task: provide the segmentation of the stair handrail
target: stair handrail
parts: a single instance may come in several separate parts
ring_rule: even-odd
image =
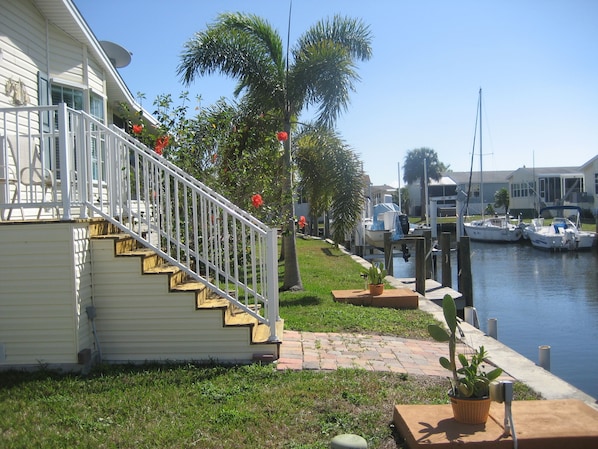
[[[59,125],[78,134],[75,150],[77,164],[75,185],[76,195],[87,208],[91,216],[100,216],[157,253],[169,263],[186,273],[191,279],[202,283],[235,306],[270,327],[270,341],[280,341],[276,325],[279,320],[278,295],[277,230],[269,227],[155,152],[114,126],[107,126],[83,111],[75,111],[62,106],[63,112],[59,112]],[[93,161],[91,155],[99,152],[105,157]]]
[[[270,228],[254,216],[238,206],[225,197],[201,182],[196,180],[195,178],[167,159],[163,158],[160,161],[180,176],[188,180],[192,183],[198,182],[198,187],[208,195],[213,197],[227,207],[235,211],[239,214],[243,216],[249,221],[255,225],[265,230]],[[131,145],[136,146],[153,155],[158,156],[152,150],[129,134],[121,128],[113,124],[110,128],[117,134],[128,141]]]

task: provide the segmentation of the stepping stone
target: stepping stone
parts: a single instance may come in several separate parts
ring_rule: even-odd
[[[358,435],[350,434],[343,434],[337,436],[333,438],[330,445],[330,449],[367,449],[367,441],[362,437]]]

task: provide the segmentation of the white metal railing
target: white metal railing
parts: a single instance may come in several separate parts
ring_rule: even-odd
[[[278,292],[277,233],[252,216],[116,127],[108,127],[84,112],[72,110],[62,104],[57,106],[0,109],[0,220],[55,218],[63,219],[102,217],[133,237],[196,280],[203,283],[236,306],[270,327],[270,341],[281,341],[276,332],[276,323],[279,319]]]

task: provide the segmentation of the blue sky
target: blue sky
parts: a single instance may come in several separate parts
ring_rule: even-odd
[[[520,167],[580,166],[598,154],[598,1],[592,0],[359,0],[294,0],[292,5],[291,44],[316,21],[338,13],[363,19],[371,28],[373,36],[373,58],[359,64],[360,81],[351,97],[349,109],[337,122],[337,130],[364,162],[364,168],[374,184],[398,185],[398,167],[409,150],[422,147],[434,148],[442,162],[455,171],[468,171],[470,167],[479,88],[483,89],[483,170],[514,170]],[[143,106],[150,111],[157,95],[170,93],[175,98],[186,89],[192,98],[201,94],[203,105],[209,105],[222,96],[231,98],[235,82],[218,75],[197,79],[191,86],[184,86],[175,72],[184,43],[215,20],[218,14],[225,11],[254,13],[268,20],[286,42],[289,0],[223,0],[219,1],[161,0],[73,0],[98,39],[116,42],[133,53],[131,65],[119,70],[132,93],[144,92]],[[475,155],[474,169],[479,170],[479,154]]]

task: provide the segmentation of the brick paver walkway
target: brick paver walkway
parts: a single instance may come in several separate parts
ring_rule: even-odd
[[[411,374],[416,374],[446,377],[448,372],[439,365],[438,361],[439,357],[447,355],[447,343],[409,339],[397,337],[355,334],[349,333],[316,333],[285,330],[277,366],[279,370],[299,370],[303,369],[318,370],[333,370],[339,368],[362,368],[368,370],[388,371]]]

